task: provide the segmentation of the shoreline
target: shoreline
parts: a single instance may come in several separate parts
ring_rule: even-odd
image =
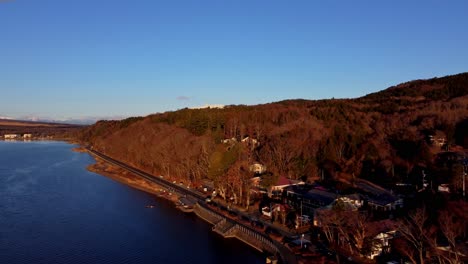
[[[176,193],[171,193],[166,190],[161,186],[153,182],[151,182],[135,175],[132,173],[126,170],[116,166],[108,163],[100,158],[87,151],[83,147],[72,148],[72,151],[80,153],[87,153],[93,157],[96,162],[87,166],[86,169],[91,172],[95,173],[131,187],[154,195],[160,198],[173,202],[176,208],[177,203],[180,197]]]
[[[179,209],[178,203],[181,196],[177,194],[168,192],[165,188],[154,182],[146,179],[144,177],[138,176],[127,170],[119,166],[111,164],[107,161],[89,151],[85,148],[79,145],[71,150],[71,151],[82,153],[87,153],[93,157],[96,162],[87,166],[87,170],[94,173],[104,176],[129,186],[133,188],[141,190],[159,197],[173,202],[175,208],[183,212],[186,212],[180,208]],[[275,248],[273,251],[262,249],[254,245],[256,243],[251,243],[243,237],[238,235],[230,236],[230,237],[235,238],[252,248],[265,254],[265,256],[271,256],[268,254],[279,254],[280,258],[287,256],[286,259],[289,259],[286,263],[298,263],[294,255],[291,255],[291,251],[285,254],[284,250],[280,250],[277,245],[273,244],[269,246]],[[213,225],[212,229],[213,231],[216,225],[207,219],[205,219],[198,214],[195,210],[189,212],[192,212],[200,219],[205,221]],[[253,229],[254,235],[248,233],[243,235],[251,236],[251,238],[255,240],[259,239],[255,233],[259,232]],[[221,214],[220,216],[228,219],[231,217]],[[200,205],[196,204],[193,208],[201,207]],[[242,223],[236,223],[242,226],[245,225]],[[225,238],[227,238],[223,234],[219,234]],[[289,258],[294,256],[294,260]],[[219,215],[219,212],[214,213]]]

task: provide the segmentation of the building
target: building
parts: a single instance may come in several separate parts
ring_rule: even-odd
[[[403,207],[403,199],[395,195],[391,192],[377,185],[365,180],[357,179],[355,183],[357,189],[365,202],[372,210],[381,211],[391,211]]]
[[[443,192],[450,193],[450,188],[449,184],[441,184],[439,185],[438,186],[438,192]]]
[[[312,189],[303,195],[302,200],[303,207],[305,205],[309,205],[313,208],[317,208],[324,207],[328,206],[332,204],[338,199],[338,195],[335,193],[318,189]]]
[[[197,107],[189,108],[192,109],[221,109],[225,108],[225,105],[219,104],[207,104]]]
[[[18,138],[18,135],[16,134],[5,134],[4,137],[6,139],[14,139]]]
[[[30,133],[26,134],[23,134],[23,138],[26,139],[31,139],[32,138],[32,134],[28,134]]]
[[[248,143],[254,145],[258,144],[258,140],[248,137],[246,137],[240,141],[243,143]]]
[[[257,162],[256,162],[251,165],[250,165],[249,169],[250,171],[255,173],[256,174],[262,174],[266,172],[266,166],[261,164]]]
[[[336,206],[340,207],[345,210],[354,211],[356,211],[365,204],[363,200],[359,194],[352,194],[350,195],[346,195],[338,197],[333,203],[334,206]]]
[[[370,251],[366,257],[370,259],[374,259],[375,257],[379,256],[384,253],[389,253],[391,246],[391,241],[395,236],[397,228],[397,225],[393,220],[385,220],[374,222],[369,223],[369,236],[372,237]]]
[[[287,178],[284,176],[280,176],[277,181],[274,185],[269,188],[271,188],[271,192],[279,192],[283,191],[286,187],[298,185],[302,185],[306,184],[302,181],[300,180],[294,180]]]
[[[230,138],[221,140],[222,143],[225,144],[233,144],[237,142],[237,140],[234,136],[233,138]]]
[[[302,186],[291,186],[285,189],[286,193],[286,199],[288,204],[293,207],[301,213],[301,215],[306,215],[313,216],[316,209],[327,206],[331,205],[337,199],[338,195],[334,193],[328,191],[320,187]]]
[[[251,147],[253,149],[259,146],[260,144],[258,140],[253,138],[247,137],[246,137],[242,139],[241,142],[246,145]]]
[[[261,183],[261,178],[259,176],[255,176],[257,177],[254,177],[250,179],[250,183],[252,187],[259,187]]]

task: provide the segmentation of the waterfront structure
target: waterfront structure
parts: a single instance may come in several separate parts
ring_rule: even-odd
[[[174,192],[186,198],[191,202],[195,202],[188,212],[193,212],[202,219],[214,225],[212,230],[226,237],[234,237],[263,252],[267,252],[279,257],[285,264],[289,263],[293,264],[297,263],[295,256],[283,245],[258,231],[244,224],[238,220],[230,219],[211,208],[204,202],[205,198],[203,195],[193,190],[185,188],[160,177],[156,177],[120,162],[90,148],[85,148],[90,152],[106,161],[136,174],[141,177],[158,184],[169,191]]]
[[[4,137],[6,139],[14,139],[18,138],[18,135],[16,134],[5,134]]]
[[[31,139],[32,138],[32,134],[28,133],[27,134],[23,134],[23,138],[26,139]]]

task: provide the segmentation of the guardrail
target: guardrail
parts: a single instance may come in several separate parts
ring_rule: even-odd
[[[279,255],[283,263],[291,263],[291,261],[286,257],[284,252],[278,248],[276,244],[271,238],[248,226],[238,221],[236,221],[223,215],[218,213],[219,212],[214,211],[210,208],[203,202],[198,204],[200,208],[223,219],[223,221],[231,222],[234,226],[237,231],[242,232],[252,238],[255,239],[261,243],[260,247],[261,249],[276,255]]]

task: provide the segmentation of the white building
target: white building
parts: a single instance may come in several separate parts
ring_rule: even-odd
[[[438,192],[445,192],[450,193],[450,189],[449,184],[440,184],[438,187]]]
[[[225,108],[225,105],[219,104],[204,104],[206,105],[190,108],[191,109],[221,109]]]
[[[230,138],[221,140],[222,143],[225,144],[233,144],[237,142],[237,140],[234,136],[233,138]]]
[[[396,230],[391,230],[389,231],[380,233],[373,238],[371,251],[369,255],[367,257],[371,259],[373,259],[378,256],[383,254],[384,253],[388,253],[389,250],[391,245],[391,241],[395,236]]]
[[[252,146],[256,146],[259,145],[259,144],[258,140],[253,138],[247,137],[246,137],[242,139],[241,142]]]
[[[371,250],[366,257],[370,259],[374,259],[376,257],[385,253],[388,253],[391,247],[391,241],[395,236],[397,228],[396,223],[391,220],[385,220],[369,223],[369,234],[372,238],[372,242]]]
[[[6,139],[15,139],[19,136],[16,134],[5,134],[4,137]]]
[[[261,164],[257,162],[250,165],[249,169],[250,171],[255,173],[256,174],[262,174],[266,172],[266,166]]]

